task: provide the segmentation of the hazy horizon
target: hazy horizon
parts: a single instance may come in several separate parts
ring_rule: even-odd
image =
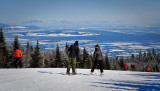
[[[160,5],[160,1],[158,0],[0,0],[0,13],[1,11],[0,18],[0,23],[10,24],[21,25],[28,26],[26,25],[46,26],[50,27],[51,26],[93,26],[98,25],[96,26],[115,25],[124,25],[151,26],[159,26],[160,24]]]

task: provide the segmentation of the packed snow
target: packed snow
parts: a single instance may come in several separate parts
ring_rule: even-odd
[[[0,69],[0,91],[129,91],[127,90],[134,91],[160,91],[160,73],[144,72],[138,72],[124,71],[120,71],[104,70],[104,74],[103,76],[99,76],[99,70],[95,70],[94,75],[90,75],[90,69],[77,69],[77,75],[66,75],[66,69],[64,68],[26,68],[22,69]]]

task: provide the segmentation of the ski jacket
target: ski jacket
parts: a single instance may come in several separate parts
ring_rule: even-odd
[[[127,64],[123,67],[126,69],[128,69],[128,65]]]
[[[16,50],[14,54],[14,57],[22,57],[22,54],[21,50],[17,49]]]
[[[68,50],[69,52],[69,57],[73,58],[78,57],[79,57],[79,47],[78,46],[74,44],[75,45],[71,45]]]
[[[94,52],[93,59],[94,60],[102,60],[102,53],[100,49],[101,48],[96,48]]]
[[[150,67],[147,67],[147,71],[149,72],[150,71]]]

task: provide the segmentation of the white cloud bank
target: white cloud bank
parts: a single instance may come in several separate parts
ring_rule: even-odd
[[[77,34],[67,33],[49,33],[51,34],[43,33],[28,33],[25,35],[30,36],[43,36],[56,37],[65,37],[78,36],[90,36],[101,35],[99,34],[92,33],[86,32],[78,32]]]
[[[28,27],[20,26],[11,26],[6,28],[12,28],[10,29],[16,28],[23,29]]]

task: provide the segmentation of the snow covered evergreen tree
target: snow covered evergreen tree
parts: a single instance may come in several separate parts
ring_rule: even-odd
[[[119,64],[121,70],[124,70],[124,58],[122,57],[120,57]]]
[[[67,55],[69,54],[68,49],[69,49],[69,45],[66,41],[65,51]]]
[[[153,57],[156,57],[156,52],[154,47],[152,50]]]
[[[13,53],[19,46],[20,48],[20,43],[18,39],[18,36],[17,33],[14,39],[13,48]]]
[[[41,54],[40,47],[38,40],[37,38],[37,40],[36,47],[35,47],[32,59],[30,62],[30,67],[33,68],[39,68],[43,66],[42,58]]]
[[[29,64],[33,53],[30,46],[29,41],[27,41],[27,44],[25,52],[24,60],[25,62],[24,63],[24,67],[29,67]]]
[[[43,67],[48,68],[50,67],[50,61],[47,59],[44,60],[44,64],[45,66]]]
[[[139,56],[139,61],[142,61],[143,59],[142,51],[140,49]]]
[[[62,60],[61,57],[60,49],[58,44],[57,43],[56,50],[56,56],[55,61],[56,67],[60,67],[61,65]]]
[[[56,54],[54,50],[53,52],[51,52],[49,57],[50,65],[52,68],[55,67],[56,67],[55,64],[55,55],[56,57],[55,53]]]
[[[106,69],[109,70],[111,69],[109,60],[107,51],[105,57],[106,65]]]
[[[0,53],[1,51],[0,56],[1,56],[0,59],[0,67],[7,67],[8,61],[9,63],[9,58],[8,51],[6,45],[5,39],[3,31],[3,29],[1,26],[0,31]]]
[[[90,56],[85,47],[84,46],[83,52],[83,56],[84,68],[91,68],[92,64],[91,65],[91,60]]]
[[[143,62],[146,62],[147,58],[147,54],[144,50],[143,58]]]
[[[80,54],[79,60],[77,60],[78,61],[78,66],[79,68],[84,68],[84,61],[83,61],[83,55],[80,50],[80,51],[79,55]],[[81,50],[81,49],[80,49]]]

